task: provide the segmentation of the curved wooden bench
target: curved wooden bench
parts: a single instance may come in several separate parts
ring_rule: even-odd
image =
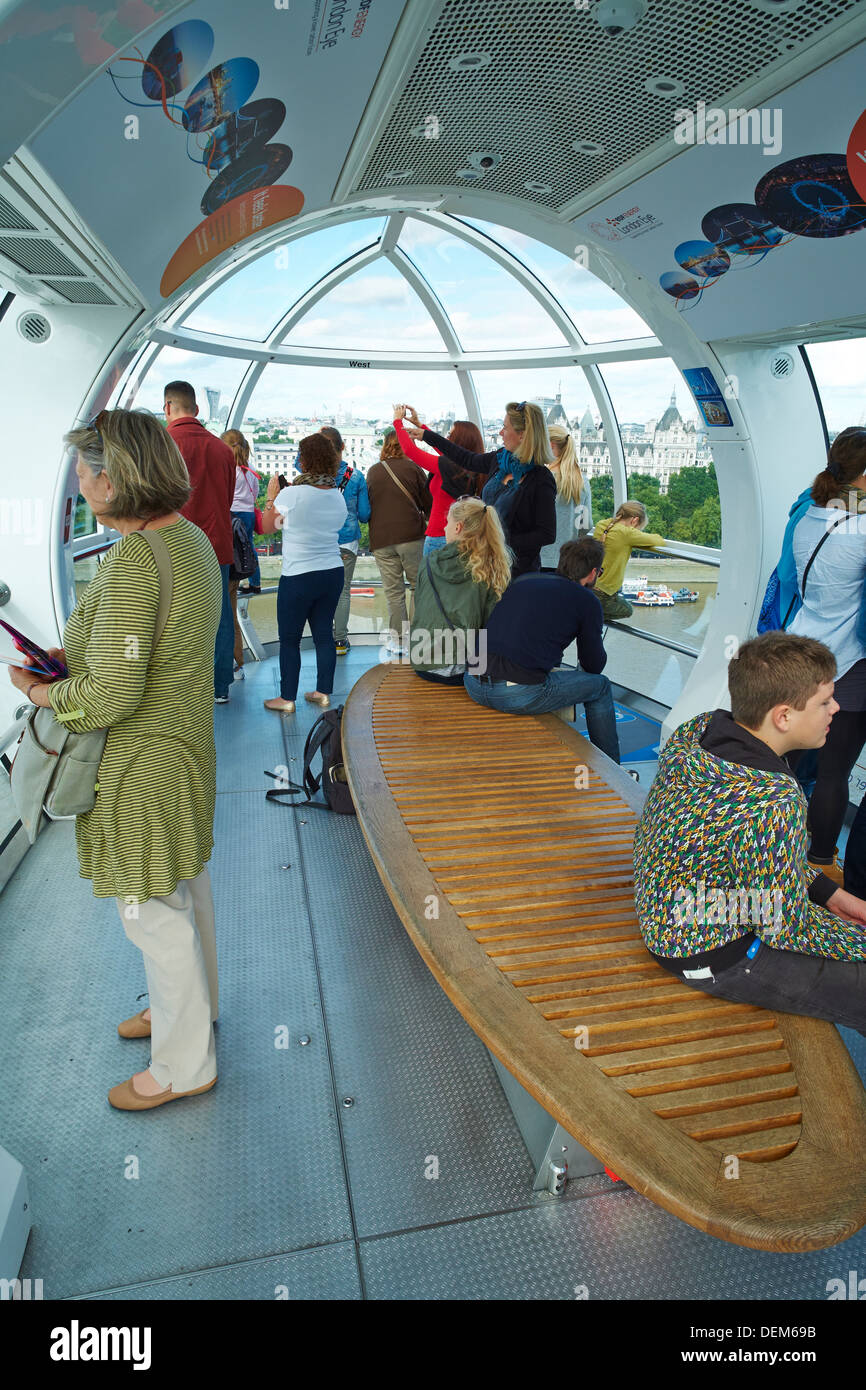
[[[866,1223],[866,1094],[835,1026],[697,994],[652,961],[641,940],[632,896],[632,839],[644,794],[627,775],[556,716],[512,716],[477,707],[462,690],[423,683],[408,667],[388,665],[365,672],[348,697],[342,725],[344,759],[360,823],[380,876],[407,932],[442,988],[490,1050],[564,1129],[641,1193],[693,1226],[737,1244],[773,1251],[807,1251],[843,1241]]]

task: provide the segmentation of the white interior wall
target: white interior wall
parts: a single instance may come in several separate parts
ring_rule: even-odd
[[[4,455],[0,469],[0,577],[11,589],[11,601],[0,610],[0,616],[44,646],[60,645],[61,624],[71,608],[71,547],[63,545],[62,528],[69,474],[69,458],[62,443],[63,434],[83,419],[81,413],[90,398],[94,381],[102,377],[104,365],[133,319],[134,310],[106,307],[42,305],[17,295],[0,324],[0,358],[7,429]],[[33,345],[20,338],[16,323],[27,308],[40,312],[52,323],[52,336],[43,344]],[[23,697],[0,670],[0,730],[7,728]],[[3,631],[0,647],[4,654],[15,655],[11,640]]]

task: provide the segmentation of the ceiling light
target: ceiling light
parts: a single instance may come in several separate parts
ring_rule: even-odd
[[[448,65],[451,70],[457,72],[465,72],[474,71],[487,66],[492,62],[492,55],[478,52],[465,52],[455,56],[450,60]]]
[[[482,171],[474,168],[464,168],[456,171],[455,177],[468,181],[476,181],[483,177]]]
[[[528,180],[524,182],[524,187],[527,191],[538,194],[550,194],[553,190],[551,185],[532,180]]]
[[[579,139],[572,142],[572,147],[577,153],[588,155],[600,155],[604,154],[604,146],[595,141],[584,139]]]
[[[647,80],[645,84],[645,90],[652,94],[674,99],[682,96],[685,90],[684,84],[680,81],[666,76],[657,76]]]
[[[406,179],[414,176],[414,170],[410,169],[398,170],[387,171],[384,176],[385,179],[391,181]]]

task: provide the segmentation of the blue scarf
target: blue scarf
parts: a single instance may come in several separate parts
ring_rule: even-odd
[[[535,465],[531,460],[526,463],[519,461],[517,457],[503,447],[498,452],[499,463],[496,473],[489,475],[489,480],[495,480],[501,485],[507,475],[512,473],[514,484],[518,485],[522,479]]]

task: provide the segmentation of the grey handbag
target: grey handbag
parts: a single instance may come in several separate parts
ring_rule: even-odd
[[[30,843],[34,843],[43,824],[43,808],[50,818],[74,817],[92,810],[96,801],[98,771],[108,734],[107,729],[76,733],[67,728],[51,708],[33,707],[20,738],[11,773],[11,789],[18,813]],[[163,635],[173,596],[173,578],[170,556],[164,541],[156,532],[141,531],[152,548],[159,575],[160,591],[153,644],[155,648]]]

